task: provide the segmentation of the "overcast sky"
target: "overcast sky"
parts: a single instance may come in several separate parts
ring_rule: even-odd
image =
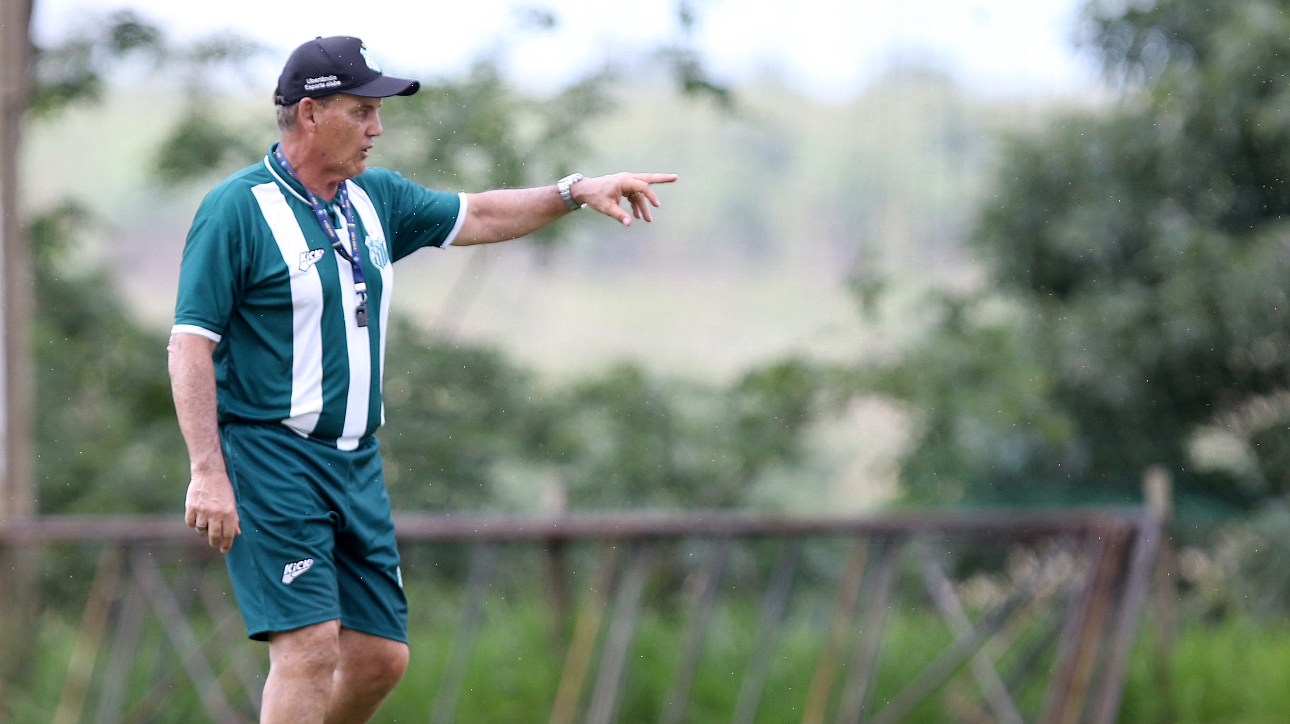
[[[695,0],[700,19],[695,39],[716,77],[734,83],[772,68],[802,90],[825,99],[843,99],[854,94],[895,59],[929,61],[947,70],[975,91],[995,94],[1079,92],[1094,85],[1093,66],[1073,46],[1081,0]],[[470,0],[466,2],[379,0],[312,0],[303,3],[272,0],[221,0],[212,3],[181,0],[135,0],[125,3],[84,0],[35,0],[34,34],[38,43],[47,43],[96,17],[130,6],[182,39],[232,28],[275,50],[270,67],[279,68],[290,48],[316,35],[350,34],[361,37],[388,73],[451,73],[485,52],[500,53],[512,78],[535,87],[554,87],[606,61],[628,63],[677,34],[675,0],[599,0]],[[523,8],[550,9],[560,21],[554,32],[519,32]]]

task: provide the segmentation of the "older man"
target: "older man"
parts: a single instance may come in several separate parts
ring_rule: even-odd
[[[384,75],[356,37],[313,39],[292,52],[279,79],[276,97],[281,137],[262,162],[233,175],[210,192],[197,213],[186,243],[169,352],[173,395],[192,464],[185,521],[227,555],[228,568],[250,637],[269,642],[271,667],[263,698],[261,722],[366,722],[407,668],[406,602],[375,432],[384,420],[380,389],[394,262],[424,246],[472,245],[518,238],[586,205],[629,226],[632,218],[619,204],[627,197],[635,217],[648,221],[659,202],[650,185],[675,181],[671,174],[621,174],[589,179],[576,174],[545,188],[449,194],[423,188],[388,170],[365,168],[369,152],[382,130],[379,113],[383,97],[415,94],[418,82]]]

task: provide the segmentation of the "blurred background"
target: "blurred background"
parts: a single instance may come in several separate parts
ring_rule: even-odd
[[[167,333],[185,230],[201,197],[223,175],[257,159],[275,135],[267,102],[283,59],[303,36],[360,34],[387,71],[423,79],[426,92],[387,104],[377,163],[449,192],[544,184],[570,170],[666,169],[681,174],[655,224],[622,230],[603,219],[574,217],[534,239],[484,249],[428,251],[408,260],[394,309],[413,332],[395,337],[386,438],[392,489],[408,503],[529,510],[566,498],[573,507],[732,505],[810,510],[864,510],[898,498],[898,472],[916,434],[911,405],[853,374],[902,355],[929,326],[929,295],[980,290],[987,271],[968,244],[1008,135],[1036,131],[1055,115],[1106,107],[1112,92],[1099,72],[1079,3],[809,3],[789,9],[771,3],[653,2],[633,13],[560,4],[481,3],[450,9],[388,4],[356,19],[343,5],[225,6],[220,16],[167,2],[119,8],[55,0],[35,4],[40,87],[24,155],[25,201],[39,228],[65,235],[53,265],[99,277],[127,324],[143,335]],[[152,506],[177,502],[155,486],[162,453],[181,471],[174,449],[122,450],[117,469]],[[41,494],[45,511],[65,505],[134,505],[115,483],[100,497],[82,468]],[[496,369],[446,387],[458,355],[483,354]],[[623,424],[609,439],[585,439],[604,415]],[[83,380],[59,372],[50,376],[84,391]],[[53,453],[76,448],[43,433]],[[45,432],[86,429],[52,420]],[[139,436],[112,422],[121,441]]]
[[[387,73],[421,79],[420,94],[386,101],[375,163],[449,192],[548,184],[568,172],[676,171],[654,223],[623,229],[605,218],[580,213],[529,239],[485,248],[426,250],[401,263],[385,385],[388,424],[381,434],[389,490],[399,510],[516,512],[712,508],[820,513],[1139,504],[1144,470],[1159,464],[1174,478],[1184,636],[1178,666],[1194,673],[1173,721],[1285,721],[1290,711],[1290,331],[1290,2],[931,0],[798,1],[650,0],[629,6],[487,0],[464,4],[222,2],[219,7],[149,0],[132,5],[36,0],[33,24],[36,87],[22,151],[23,200],[37,262],[37,480],[41,513],[179,512],[188,469],[169,399],[164,353],[185,231],[203,194],[225,175],[258,160],[276,135],[269,97],[289,50],[314,35],[358,34]],[[1215,651],[1264,641],[1257,653],[1209,662]]]

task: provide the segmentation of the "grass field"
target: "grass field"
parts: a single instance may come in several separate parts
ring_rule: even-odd
[[[1233,616],[1221,621],[1186,621],[1179,629],[1164,681],[1154,656],[1156,640],[1149,626],[1142,631],[1131,664],[1120,722],[1126,724],[1282,724],[1290,720],[1290,621]],[[565,641],[554,633],[550,611],[542,595],[498,588],[490,597],[458,706],[456,721],[522,724],[547,721],[564,664]],[[412,662],[405,678],[374,721],[428,723],[457,625],[459,589],[412,585]],[[691,724],[729,723],[758,626],[757,600],[735,595],[718,606],[711,621],[685,721]],[[823,589],[797,595],[776,647],[756,722],[762,724],[799,723],[819,657],[831,599]],[[657,722],[676,669],[685,634],[683,605],[648,601],[630,649],[617,722]],[[155,624],[145,629],[135,658],[126,721],[185,722],[205,721],[205,713]],[[49,609],[38,620],[36,653],[7,695],[11,723],[19,724],[52,722],[76,636],[75,617]],[[899,606],[891,611],[873,702],[886,702],[950,643],[949,633],[939,617],[924,608]],[[922,723],[967,721],[981,699],[968,673],[963,669],[904,720]],[[1042,680],[1013,692],[1027,721],[1034,721],[1042,704]],[[151,687],[167,699],[155,712],[137,703],[144,691]],[[850,655],[848,645],[834,688],[834,699],[825,721],[831,721]],[[583,711],[597,675],[594,658],[583,689]],[[80,721],[95,721],[95,696],[90,696]],[[1016,663],[1008,654],[998,660],[1004,678]],[[199,639],[212,633],[210,622],[194,624]],[[90,688],[93,695],[104,674],[102,665]],[[263,664],[265,650],[261,644],[250,644]],[[105,638],[99,654],[103,658],[110,644]],[[1052,665],[1048,656],[1036,670]]]

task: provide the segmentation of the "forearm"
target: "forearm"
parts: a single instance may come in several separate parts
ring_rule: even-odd
[[[502,241],[517,238],[538,230],[570,212],[556,185],[539,188],[491,191],[468,195],[465,219],[453,244],[461,246]],[[671,183],[677,179],[676,174],[624,173],[578,180],[569,187],[572,201],[615,219],[625,226],[630,226],[632,215],[647,222],[652,220],[650,206],[657,207],[661,204],[650,186],[659,183]],[[632,211],[630,215],[620,207],[620,200],[629,199]]]
[[[225,465],[219,438],[216,410],[217,406],[215,373],[212,355],[215,343],[206,338],[190,334],[174,334],[168,344],[171,385],[178,421],[189,452],[191,468],[194,474],[225,473]]]
[[[172,335],[168,346],[171,383],[178,421],[189,452],[192,475],[185,501],[185,522],[222,553],[228,553],[240,532],[240,522],[233,488],[228,476],[220,442],[217,418],[217,394],[213,360],[214,342],[201,336],[180,333]]]
[[[496,190],[468,195],[467,218],[458,237],[452,244],[460,246],[503,241],[517,238],[538,230],[571,212],[562,199],[555,185],[537,188]]]

